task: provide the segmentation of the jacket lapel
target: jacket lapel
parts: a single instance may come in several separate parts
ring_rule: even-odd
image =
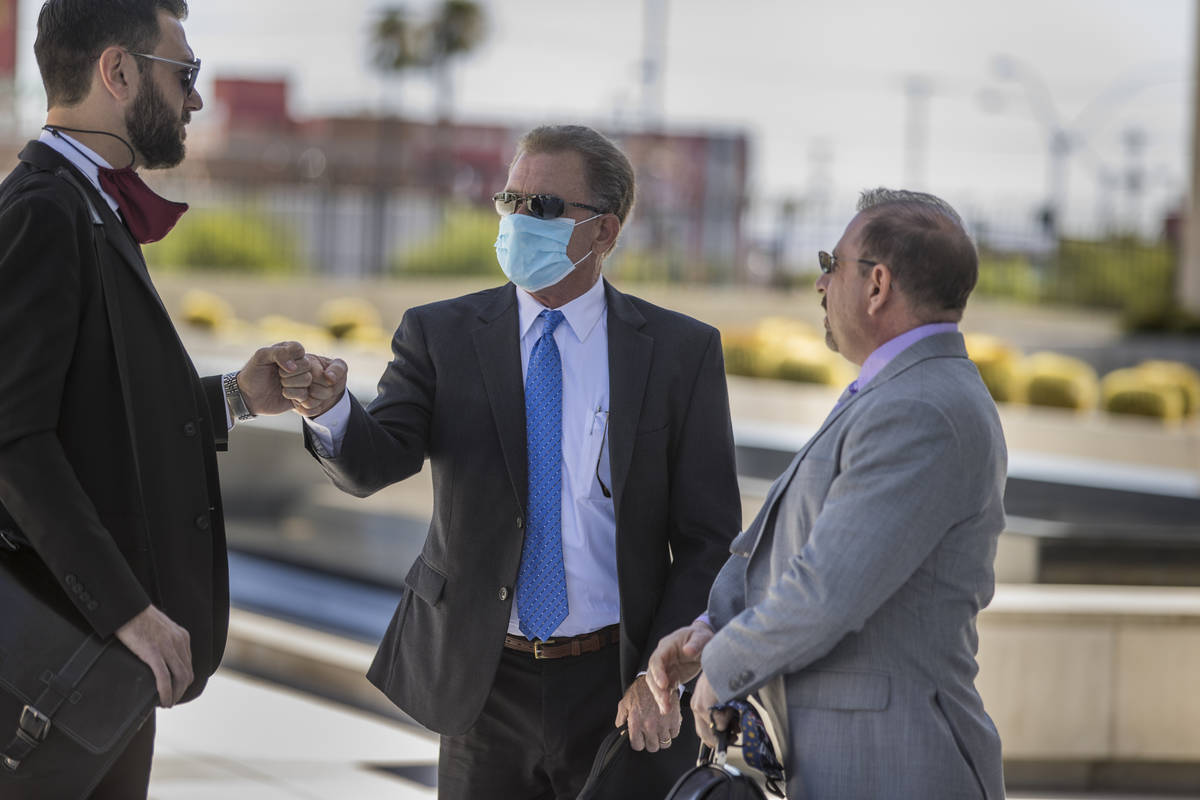
[[[88,178],[80,172],[63,156],[42,142],[32,141],[21,152],[19,158],[42,170],[54,173],[60,169],[68,169],[80,187],[90,194],[95,209],[101,216],[105,238],[111,248],[116,251],[166,316],[167,312],[156,289],[151,280],[142,253],[124,223],[113,211]]]
[[[514,286],[509,284],[497,290],[495,298],[478,314],[483,325],[473,331],[472,335],[486,392],[499,436],[505,462],[515,494],[523,509],[527,503],[527,473],[526,428],[519,335],[519,318]]]
[[[613,487],[614,510],[619,520],[624,485],[629,472],[634,444],[653,353],[654,339],[640,331],[646,320],[627,298],[605,281],[607,311],[608,357],[610,393],[609,439],[611,476]]]
[[[748,556],[752,555],[757,547],[778,503],[791,481],[800,463],[811,447],[850,406],[861,398],[885,385],[890,380],[914,365],[931,358],[948,357],[967,357],[962,335],[958,333],[945,333],[931,336],[917,342],[897,355],[863,390],[850,397],[832,410],[816,433],[808,440],[779,479],[775,482],[751,528],[736,539],[730,547],[733,552]]]

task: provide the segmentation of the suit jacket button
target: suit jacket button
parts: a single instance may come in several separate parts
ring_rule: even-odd
[[[518,529],[522,529],[524,525],[524,519],[522,515],[517,515],[515,522]]]
[[[197,515],[194,522],[196,527],[201,530],[208,530],[211,524],[209,516],[206,512],[201,514]]]
[[[755,679],[755,673],[749,670],[743,670],[732,679],[730,683],[730,689],[735,692],[739,692],[748,685]]]
[[[65,583],[70,587],[74,588],[78,582],[76,576],[73,574],[67,574],[65,577]]]
[[[509,590],[507,586],[503,586],[499,588],[498,596],[499,600],[503,602],[507,600],[509,596]]]
[[[182,427],[183,436],[190,438],[195,437],[197,433],[197,427],[195,423],[191,421],[187,421]]]
[[[89,601],[86,606],[90,611],[95,611],[98,607],[99,604],[95,601]]]

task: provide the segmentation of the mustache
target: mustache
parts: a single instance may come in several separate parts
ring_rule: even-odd
[[[820,302],[821,307],[823,310],[827,310],[827,298],[826,296],[822,296],[821,303]]]

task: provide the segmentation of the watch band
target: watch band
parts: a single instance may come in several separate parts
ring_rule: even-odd
[[[237,383],[237,372],[224,374],[222,378],[222,384],[226,400],[231,412],[238,422],[253,419],[256,415],[250,412],[241,393]]]

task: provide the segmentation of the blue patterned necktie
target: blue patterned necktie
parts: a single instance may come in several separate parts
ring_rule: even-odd
[[[542,334],[533,347],[529,359],[525,389],[528,469],[528,502],[526,532],[516,589],[516,599],[520,630],[530,639],[548,640],[569,613],[561,535],[562,386],[561,359],[552,333],[564,317],[560,310],[544,310],[539,316],[545,321]]]

